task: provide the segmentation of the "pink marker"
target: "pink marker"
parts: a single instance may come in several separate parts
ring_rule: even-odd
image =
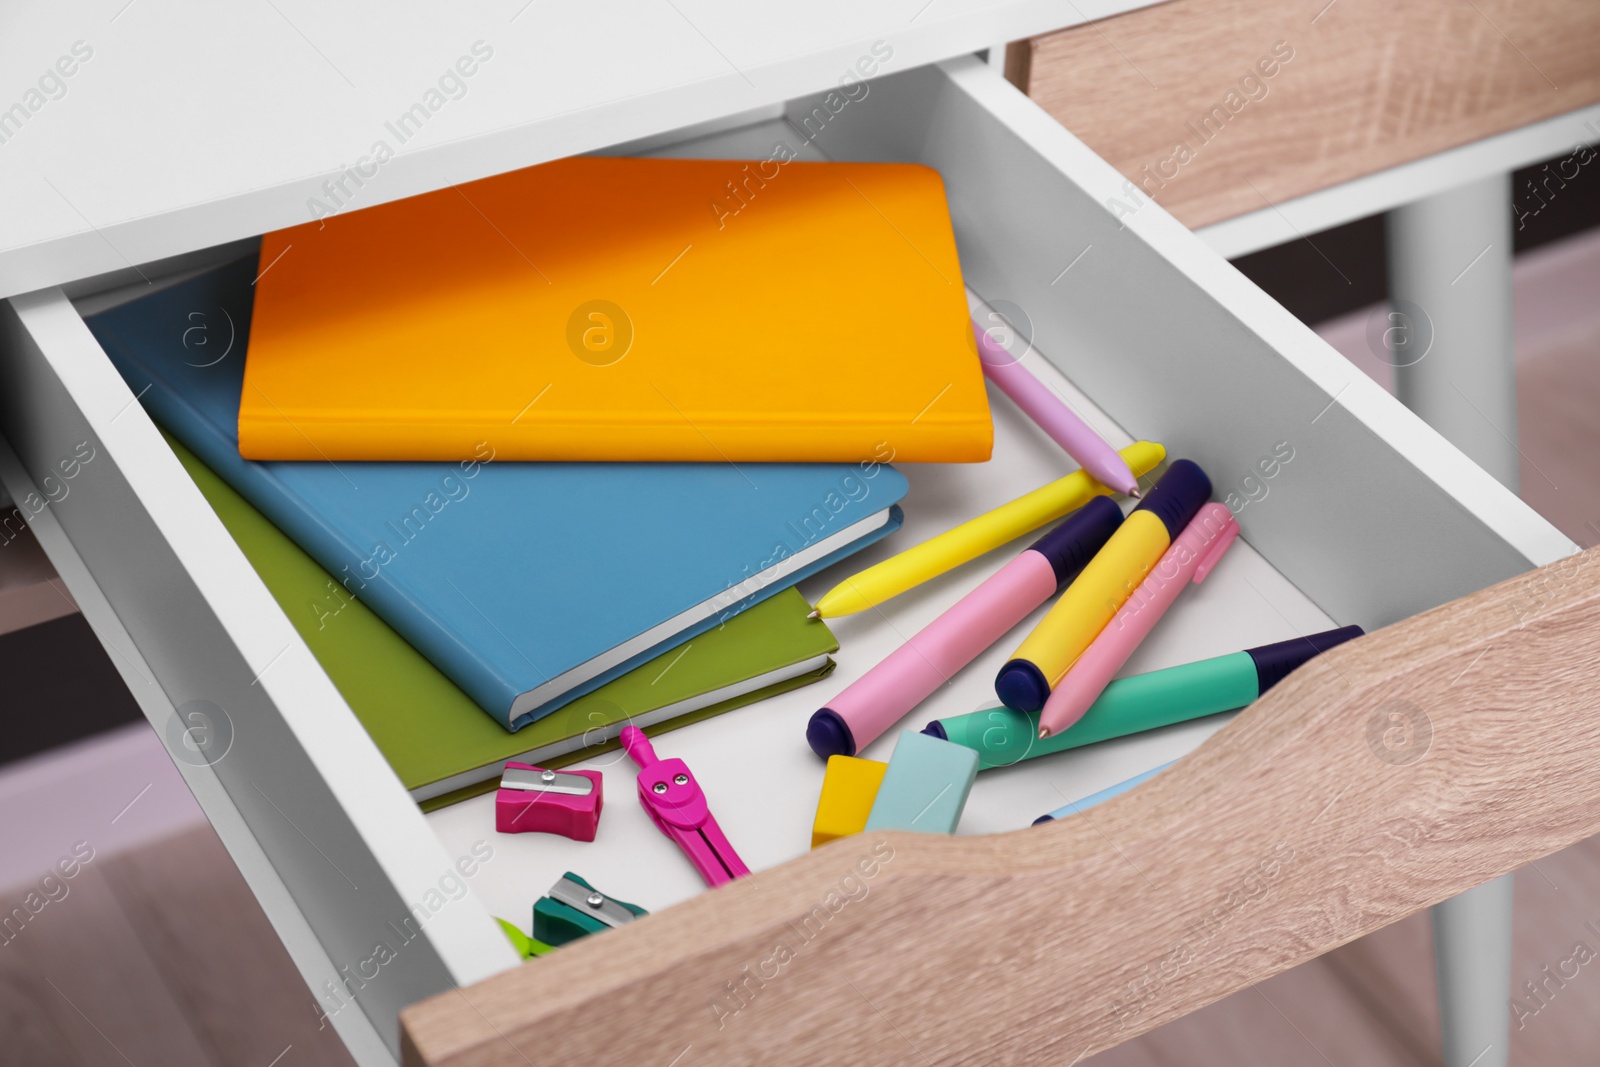
[[[1121,525],[1123,514],[1109,498],[1099,495],[933,621],[812,716],[807,729],[808,743],[824,759],[837,755],[852,756],[882,734],[1077,575]]]
[[[1126,602],[1052,690],[1040,715],[1040,738],[1062,732],[1082,718],[1135,649],[1191,580],[1197,584],[1204,580],[1236,539],[1240,529],[1227,506],[1215,502],[1203,505]]]
[[[703,791],[682,759],[659,760],[642,730],[630,725],[621,730],[620,741],[623,748],[641,769],[637,779],[640,802],[656,826],[683,851],[707,883],[714,887],[750,872],[729,843],[711,814]]]
[[[1087,472],[1107,487],[1132,497],[1140,496],[1136,476],[1117,450],[1099,436],[1051,390],[1020,365],[1018,361],[974,321],[973,327],[977,340],[983,372],[1048,435]]]

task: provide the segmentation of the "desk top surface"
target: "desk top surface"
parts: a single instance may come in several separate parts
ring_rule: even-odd
[[[312,220],[317,205],[354,209],[757,108],[857,78],[901,71],[1008,40],[1139,7],[1151,0],[897,0],[868,4],[837,0],[753,5],[721,0],[626,0],[596,5],[517,0],[464,4],[312,5],[300,0],[218,5],[191,0],[97,0],[89,5],[11,4],[0,19],[0,69],[10,73],[0,90],[0,199],[12,207],[0,220],[0,296],[37,289]]]

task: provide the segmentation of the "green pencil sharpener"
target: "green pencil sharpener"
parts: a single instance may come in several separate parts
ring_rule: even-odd
[[[638,906],[612,898],[597,890],[573,873],[568,872],[552,886],[547,894],[536,901],[533,910],[533,937],[552,946],[558,946],[606,929],[625,925],[648,913]]]

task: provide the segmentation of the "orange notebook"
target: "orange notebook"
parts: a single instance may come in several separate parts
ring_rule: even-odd
[[[934,170],[913,165],[576,157],[269,234],[263,240],[239,422],[240,451],[246,458],[266,460],[463,460],[489,441],[499,459],[609,461],[984,461],[991,455],[992,426],[942,180]]]

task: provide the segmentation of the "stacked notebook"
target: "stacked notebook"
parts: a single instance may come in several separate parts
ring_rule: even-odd
[[[992,427],[942,178],[918,165],[574,157],[269,234],[263,240],[238,441],[246,458],[288,460],[463,460],[488,439],[501,459],[736,462],[984,461],[991,455]]]
[[[87,319],[97,339],[414,798],[429,808],[492,787],[505,760],[557,767],[610,746],[624,724],[668,730],[824,677],[837,644],[792,585],[897,529],[906,482],[888,459],[986,460],[992,432],[941,180],[925,167],[786,163],[763,179],[739,162],[571,159],[266,236],[259,255],[212,270]]]
[[[614,747],[622,725],[634,724],[653,736],[821,679],[831,673],[837,644],[825,626],[806,618],[810,608],[796,590],[788,589],[738,615],[724,624],[625,674],[516,733],[509,733],[478,710],[469,697],[358,599],[345,594],[333,577],[171,435],[167,439],[193,480],[411,794],[426,811],[493,788],[505,760],[557,768]]]
[[[244,360],[184,347],[196,310],[249,336],[255,263],[246,259],[93,317],[87,323],[151,416],[328,570],[345,593],[361,599],[507,729],[517,730],[897,528],[905,478],[891,468],[805,464],[580,464],[506,462],[487,440],[476,458],[454,462],[255,462],[241,458],[235,436]]]

